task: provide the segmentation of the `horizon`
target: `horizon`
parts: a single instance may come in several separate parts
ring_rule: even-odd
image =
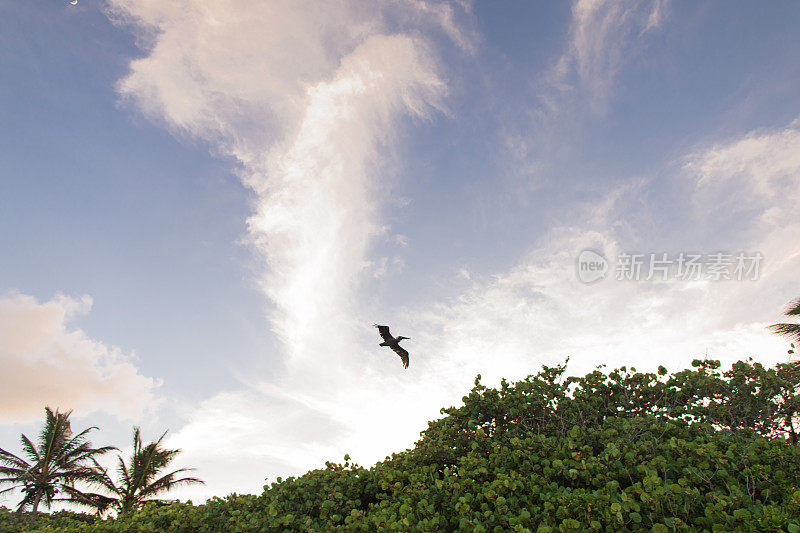
[[[768,366],[786,360],[790,341],[768,330],[800,294],[800,222],[795,211],[800,199],[800,6],[791,2],[733,4],[589,0],[544,4],[409,0],[373,3],[339,0],[319,4],[185,0],[167,5],[143,1],[82,0],[0,5],[3,84],[0,93],[2,169],[0,211],[0,447],[17,454],[19,435],[38,433],[46,406],[72,411],[73,428],[99,426],[89,440],[126,448],[134,425],[148,442],[168,430],[165,446],[183,449],[174,466],[194,468],[206,485],[178,488],[167,496],[196,501],[232,493],[260,493],[262,485],[349,457],[364,467],[411,446],[441,408],[458,405],[479,373],[488,387],[522,378],[569,358],[568,375],[583,375],[601,364],[676,371],[697,358],[719,359],[724,367],[750,357]],[[411,355],[407,370],[371,325],[387,324]],[[13,506],[16,498],[0,496],[0,506]]]

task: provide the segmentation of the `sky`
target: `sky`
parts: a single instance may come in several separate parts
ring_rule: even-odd
[[[194,466],[206,485],[181,488],[172,496],[197,501],[233,493],[260,493],[263,484],[350,456],[364,466],[410,447],[443,407],[458,405],[479,373],[487,385],[521,378],[569,358],[568,374],[584,374],[597,366],[684,369],[694,358],[718,358],[725,366],[749,356],[767,365],[787,360],[788,341],[766,330],[800,293],[800,38],[800,6],[795,2],[604,1],[534,2],[446,0],[314,1],[93,0],[16,2],[0,0],[0,329],[0,447],[17,453],[19,434],[36,435],[47,406],[73,411],[73,427],[97,426],[91,441],[128,450],[133,427],[182,451],[174,466]],[[407,371],[379,339],[373,323],[389,325],[412,355]]]

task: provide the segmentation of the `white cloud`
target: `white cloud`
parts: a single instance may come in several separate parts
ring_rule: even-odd
[[[253,390],[220,393],[203,402],[181,430],[168,438],[169,446],[181,448],[180,466],[200,467],[199,474],[207,484],[183,491],[181,497],[206,497],[210,494],[260,492],[265,476],[277,472],[283,475],[301,474],[312,464],[320,465],[336,456],[337,449],[332,443],[339,441],[346,429],[342,424],[331,418],[329,413],[320,411],[287,397],[281,391]]]
[[[251,235],[270,268],[263,285],[265,292],[278,307],[274,322],[278,332],[293,351],[292,356],[314,356],[320,350],[305,343],[315,334],[331,348],[331,339],[340,338],[347,327],[330,316],[329,308],[337,308],[337,316],[347,317],[348,298],[355,286],[369,238],[377,232],[374,186],[370,183],[380,143],[388,140],[394,126],[392,122],[400,112],[423,116],[441,95],[444,88],[421,44],[406,36],[372,36],[344,59],[332,79],[309,88],[309,105],[295,136],[269,156],[264,172],[255,171],[247,180],[256,189],[275,190],[262,196],[256,213],[249,221]]]
[[[565,95],[577,90],[582,98],[587,98],[593,111],[602,111],[606,103],[613,93],[616,79],[624,65],[637,55],[646,43],[649,31],[658,27],[663,23],[666,0],[627,0],[623,1],[605,0],[576,0],[572,7],[572,17],[568,43],[564,52],[547,75],[547,87],[541,95],[543,102],[554,112],[562,107],[561,100]]]
[[[768,331],[765,326],[779,319],[781,309],[797,294],[796,274],[800,269],[800,222],[795,215],[800,193],[800,134],[794,124],[788,128],[753,132],[695,151],[682,160],[685,164],[665,179],[694,183],[683,203],[677,202],[668,212],[668,219],[658,220],[658,191],[662,184],[636,179],[596,200],[594,209],[589,205],[576,206],[571,212],[582,214],[568,225],[550,230],[519,265],[486,281],[478,282],[454,301],[435,306],[418,319],[418,327],[431,326],[430,337],[442,339],[437,349],[440,356],[432,373],[438,375],[458,367],[468,375],[481,372],[493,379],[522,377],[541,363],[553,363],[571,355],[571,372],[583,372],[600,363],[612,365],[633,364],[650,368],[661,362],[675,369],[704,354],[729,362],[752,355],[768,363],[785,357],[786,341]],[[680,227],[689,242],[715,216],[720,218],[706,231],[718,241],[734,247],[730,252],[763,252],[764,261],[758,281],[642,282],[615,281],[613,269],[605,281],[585,286],[576,278],[575,261],[581,249],[601,250],[611,260],[626,249],[620,243],[634,233],[637,246],[652,238],[653,247],[663,240],[659,227],[671,232]],[[734,219],[753,231],[739,232],[731,228]],[[675,251],[652,249],[653,253]]]
[[[374,278],[383,278],[387,276],[396,274],[402,271],[405,266],[405,262],[399,255],[392,258],[386,257],[382,257],[376,261],[371,261],[366,263],[365,266],[370,269]]]
[[[383,182],[379,165],[387,163],[385,154],[403,117],[424,119],[441,106],[446,89],[429,45],[418,30],[435,28],[462,46],[471,38],[456,31],[455,12],[465,12],[464,4],[442,5],[419,1],[376,3],[362,2],[301,3],[185,0],[177,3],[112,1],[112,16],[133,25],[138,34],[147,36],[148,55],[131,63],[131,73],[118,84],[121,94],[172,128],[205,139],[240,162],[242,182],[258,195],[248,224],[252,246],[264,260],[265,270],[258,282],[275,307],[271,317],[274,329],[285,342],[289,357],[308,357],[319,352],[321,341],[330,351],[342,347],[328,345],[340,337],[346,346],[349,300],[362,268],[369,239],[380,230],[377,221],[381,188],[392,184]],[[335,319],[328,310],[336,309]]]
[[[248,220],[250,242],[265,266],[257,282],[274,307],[269,318],[286,351],[285,369],[277,384],[268,387],[254,375],[247,391],[230,391],[210,398],[172,439],[202,468],[212,471],[221,450],[203,447],[222,431],[230,434],[218,445],[226,451],[242,449],[254,457],[249,472],[266,465],[305,468],[345,442],[352,443],[353,426],[363,424],[363,416],[377,416],[384,403],[374,398],[375,387],[390,389],[399,378],[387,377],[356,337],[363,336],[355,324],[363,323],[354,300],[360,276],[364,276],[369,241],[381,233],[380,205],[392,184],[385,176],[397,130],[409,120],[427,120],[442,110],[447,88],[429,35],[442,37],[471,52],[474,35],[460,29],[458,19],[469,16],[468,4],[417,1],[383,2],[264,2],[183,0],[175,3],[111,1],[111,17],[133,27],[148,53],[131,63],[131,72],[117,85],[122,96],[171,129],[208,141],[218,151],[239,161],[241,181],[256,193],[252,215]],[[364,440],[362,448],[374,454],[376,437],[382,443],[408,429],[402,423]],[[402,259],[387,259],[377,270],[401,270]],[[319,449],[307,444],[315,434],[330,445]],[[347,440],[338,441],[332,427],[346,427]],[[256,448],[240,444],[255,441],[266,443]],[[226,486],[217,478],[215,487]]]
[[[131,62],[131,73],[119,83],[119,90],[154,118],[164,120],[168,126],[225,145],[223,149],[239,151],[244,159],[250,156],[246,150],[257,150],[277,134],[274,130],[296,119],[303,107],[305,86],[308,82],[329,76],[336,67],[336,60],[362,39],[375,23],[370,9],[358,10],[348,2],[334,0],[323,7],[314,2],[246,2],[226,0],[211,3],[192,0],[181,0],[169,3],[148,1],[129,2],[110,1],[110,14],[115,19],[134,26],[148,52],[146,56]]]
[[[395,234],[392,239],[396,245],[403,247],[407,247],[409,244],[408,237],[404,235],[400,234]]]
[[[457,368],[463,382],[476,373],[481,373],[495,384],[501,377],[518,379],[537,369],[541,364],[553,364],[570,355],[570,373],[582,373],[602,363],[612,366],[632,364],[644,369],[663,363],[675,369],[704,354],[729,362],[751,355],[759,355],[767,360],[783,354],[783,342],[765,329],[764,316],[755,312],[739,315],[736,303],[751,297],[774,279],[765,279],[758,283],[730,282],[688,284],[675,281],[666,283],[615,281],[613,270],[604,281],[587,286],[577,280],[575,262],[580,251],[589,248],[603,250],[607,258],[614,258],[622,249],[612,237],[613,231],[594,234],[584,228],[565,228],[542,239],[540,250],[529,254],[520,265],[474,288],[449,305],[437,306],[421,317],[418,327],[435,327],[430,337],[441,339],[437,351],[440,355],[430,372],[438,376]],[[770,303],[777,310],[784,303],[773,296]]]
[[[800,201],[800,128],[794,123],[786,128],[751,132],[743,137],[702,149],[686,158],[684,166],[687,176],[696,181],[696,203],[708,217],[714,217],[724,223],[729,223],[731,218],[745,216],[749,213],[757,215],[747,222],[756,222],[759,232],[766,228],[794,224],[797,205]]]
[[[412,15],[417,24],[421,24],[424,20],[435,21],[435,25],[441,28],[449,38],[464,50],[472,54],[476,52],[478,37],[477,33],[466,25],[472,12],[471,3],[467,0],[458,0],[451,2],[430,2],[422,0],[406,0],[400,3],[404,7],[409,8],[408,13]]]
[[[735,234],[744,249],[763,253],[765,260],[764,270],[779,291],[796,286],[796,277],[800,267],[800,220],[797,216],[797,207],[800,203],[800,124],[796,120],[784,128],[759,130],[700,149],[684,158],[684,178],[694,184],[693,203],[695,227],[707,233]],[[763,309],[765,298],[754,295],[749,305]],[[787,302],[793,296],[783,294]]]
[[[156,380],[141,375],[132,361],[132,357],[87,336],[83,331],[69,327],[68,322],[77,315],[88,312],[92,304],[91,298],[85,296],[80,299],[58,296],[49,301],[40,303],[33,297],[13,292],[0,300],[0,422],[15,422],[40,418],[45,405],[64,410],[73,409],[82,415],[98,411],[103,411],[123,419],[137,419],[155,400],[154,391],[159,384]]]

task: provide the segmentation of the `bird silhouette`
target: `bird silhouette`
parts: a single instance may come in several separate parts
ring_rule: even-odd
[[[400,341],[404,339],[410,339],[410,338],[401,336],[393,337],[390,333],[389,326],[373,324],[374,327],[378,328],[379,333],[384,341],[378,345],[381,346],[385,346],[389,347],[400,356],[404,368],[408,368],[409,364],[409,353],[399,345]]]

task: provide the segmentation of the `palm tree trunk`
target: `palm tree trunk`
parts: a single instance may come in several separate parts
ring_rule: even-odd
[[[32,510],[33,515],[37,512],[41,497],[41,492],[38,492],[34,500]]]
[[[133,508],[134,506],[134,501],[131,499],[127,497],[127,494],[122,500],[121,504],[121,509],[120,514],[126,514],[130,512]]]

